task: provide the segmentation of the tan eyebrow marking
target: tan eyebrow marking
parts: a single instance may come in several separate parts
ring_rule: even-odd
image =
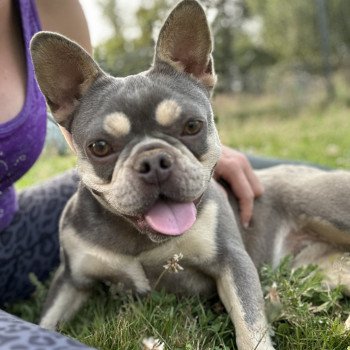
[[[131,126],[129,119],[124,113],[120,112],[116,112],[110,114],[106,116],[103,123],[103,127],[106,132],[114,136],[121,137],[121,136],[125,136],[130,132]]]
[[[172,124],[173,122],[177,120],[181,113],[181,108],[176,101],[167,99],[169,100],[164,100],[157,106],[155,116],[158,123],[163,126],[168,126]]]

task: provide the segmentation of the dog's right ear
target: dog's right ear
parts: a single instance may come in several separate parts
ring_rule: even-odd
[[[54,117],[59,124],[69,129],[71,121],[71,116],[79,104],[81,98],[97,78],[103,74],[103,72],[88,53],[76,43],[59,34],[48,32],[40,32],[33,37],[30,47],[36,77],[41,90],[44,95]]]
[[[216,77],[214,69],[212,54],[213,46],[210,28],[203,7],[195,0],[183,0],[174,8],[166,20],[160,32],[156,46],[154,62],[155,67],[160,62],[165,62],[178,71],[186,73],[203,84],[210,92],[216,83]]]

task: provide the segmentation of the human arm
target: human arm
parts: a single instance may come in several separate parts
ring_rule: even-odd
[[[37,7],[42,27],[42,30],[48,31],[57,32],[67,37],[81,45],[89,54],[92,54],[92,48],[90,36],[86,19],[82,8],[78,0],[36,0]]]

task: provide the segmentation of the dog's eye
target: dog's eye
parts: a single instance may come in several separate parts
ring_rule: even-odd
[[[103,157],[107,156],[112,153],[112,148],[106,141],[100,140],[93,143],[89,146],[89,148],[92,154],[97,157]]]
[[[184,135],[194,135],[198,133],[202,128],[203,124],[203,122],[199,120],[189,120],[185,125],[183,132]]]

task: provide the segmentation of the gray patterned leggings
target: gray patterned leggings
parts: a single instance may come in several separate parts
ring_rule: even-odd
[[[9,227],[0,232],[0,305],[16,300],[27,297],[33,292],[34,288],[30,282],[28,276],[31,272],[35,274],[39,280],[44,280],[57,265],[59,260],[58,225],[60,215],[67,201],[77,189],[78,177],[75,171],[70,171],[41,184],[21,191],[18,195],[19,209]],[[57,333],[44,330],[38,326],[19,319],[0,310],[0,348],[17,350],[38,349],[74,349],[87,347]]]
[[[38,326],[22,320],[16,317],[2,311],[0,311],[0,349],[5,350],[72,350],[85,349],[83,350],[91,349],[86,346],[60,334],[43,329]]]

